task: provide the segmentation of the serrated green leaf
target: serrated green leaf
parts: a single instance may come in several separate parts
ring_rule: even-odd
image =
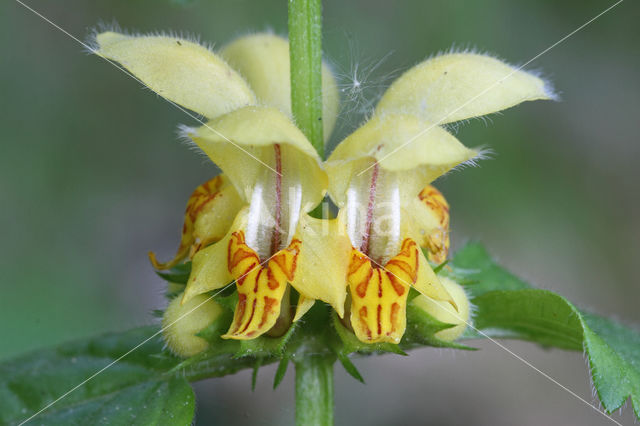
[[[446,275],[453,275],[453,278],[461,284],[472,298],[493,290],[516,290],[530,288],[528,284],[495,263],[485,248],[481,245],[477,243],[469,243],[458,252],[455,255],[450,265],[452,268],[453,272],[449,272],[445,269],[441,272]]]
[[[484,248],[477,244],[470,244],[459,252],[453,260],[453,273],[473,283],[467,287],[476,310],[474,321],[476,330],[469,330],[462,338],[495,337],[520,339],[534,342],[546,347],[554,347],[585,352],[589,362],[592,379],[597,393],[604,408],[609,413],[621,407],[627,399],[631,399],[636,416],[640,419],[640,333],[613,321],[579,310],[564,298],[549,291],[534,289],[495,263]]]
[[[282,359],[281,359],[275,374],[274,378],[273,389],[276,389],[285,377],[289,362],[289,358],[284,358]]]
[[[488,292],[473,299],[473,303],[478,308],[474,320],[474,324],[477,329],[492,337],[515,338],[535,342],[546,347],[555,347],[564,349],[581,351],[583,347],[583,333],[580,315],[576,309],[562,297],[546,290],[531,289],[508,291],[496,291]]]
[[[60,400],[34,418],[37,424],[58,425],[75,425],[98,424],[107,421],[111,424],[156,424],[169,419],[176,424],[191,424],[194,412],[194,394],[185,378],[162,374],[177,362],[175,358],[151,356],[160,352],[162,348],[162,341],[153,335],[158,331],[156,327],[145,327],[122,333],[115,333],[65,344],[12,359],[0,364],[0,424],[16,424],[25,420],[145,340],[151,338],[148,342]]]
[[[585,325],[584,339],[592,372],[592,379],[599,397],[606,409],[610,412],[623,405],[630,395],[636,416],[640,419],[640,334],[611,321],[589,314],[583,314],[582,318]]]

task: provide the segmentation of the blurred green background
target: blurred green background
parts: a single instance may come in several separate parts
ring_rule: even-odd
[[[151,248],[166,259],[177,245],[184,205],[191,190],[214,173],[212,165],[177,141],[175,130],[178,123],[195,124],[191,119],[98,58],[85,53],[81,45],[11,0],[0,4],[0,85],[2,142],[0,147],[0,358],[70,339],[152,322],[150,311],[163,306],[163,287],[148,263],[146,253]],[[640,252],[639,137],[640,96],[638,2],[626,1],[531,64],[527,69],[538,69],[554,83],[563,101],[530,103],[457,128],[458,137],[469,146],[487,145],[496,153],[479,167],[450,173],[436,183],[451,203],[454,247],[470,239],[481,239],[501,262],[538,286],[561,293],[580,306],[636,324],[640,323],[637,256]],[[344,107],[332,144],[356,127],[391,78],[432,53],[455,46],[491,52],[515,64],[525,62],[612,4],[604,1],[353,1],[325,1],[324,49],[342,84]],[[431,349],[413,352],[409,358],[386,356],[358,361],[368,384],[364,387],[336,368],[336,424],[533,425],[607,425],[609,421],[490,342],[480,342],[477,354]],[[197,34],[218,46],[244,33],[268,29],[286,35],[286,1],[199,0],[180,4],[166,0],[31,1],[27,3],[78,38],[85,39],[92,26],[115,19],[124,28],[141,31],[174,30]],[[249,373],[198,383],[198,424],[292,424],[292,370],[279,390],[271,391],[273,368],[264,368],[255,393],[249,393]],[[581,353],[545,351],[525,342],[506,342],[507,346],[586,399],[593,402],[586,364]],[[630,408],[616,419],[631,423]]]

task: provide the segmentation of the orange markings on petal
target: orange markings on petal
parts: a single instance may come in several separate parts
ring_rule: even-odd
[[[207,238],[198,241],[194,235],[194,229],[195,223],[199,216],[203,213],[213,200],[221,195],[221,187],[223,183],[223,176],[217,176],[212,179],[204,183],[196,188],[191,195],[187,203],[184,219],[180,244],[173,259],[167,262],[163,263],[158,262],[154,252],[149,252],[149,258],[154,268],[161,270],[169,269],[175,266],[187,256],[193,257],[197,251],[209,244],[215,242],[215,238]]]
[[[391,320],[392,328],[391,332],[393,333],[396,332],[396,325],[398,322],[398,316],[401,309],[401,308],[399,304],[394,302],[391,306]]]
[[[280,305],[288,283],[294,278],[297,263],[297,259],[300,249],[301,241],[297,239],[292,240],[288,247],[277,252],[265,265],[261,264],[258,254],[245,243],[244,231],[236,231],[231,236],[228,248],[228,268],[231,275],[235,280],[239,298],[232,323],[227,333],[221,337],[241,340],[255,338],[266,332],[274,326],[280,313]]]
[[[352,249],[351,262],[348,275],[348,281],[351,293],[351,324],[358,339],[367,343],[386,342],[399,343],[406,327],[406,304],[409,286],[414,284],[417,278],[419,254],[417,243],[411,239],[406,238],[402,243],[400,252],[386,263],[384,267],[376,265],[362,253],[356,249]]]
[[[275,309],[279,304],[279,300],[266,296],[264,298],[264,309],[261,321],[258,327],[263,327],[267,322],[270,314],[274,313]]]
[[[431,231],[431,233],[425,236],[425,246],[428,250],[428,257],[430,261],[439,264],[446,261],[449,252],[450,242],[449,230],[450,222],[449,205],[441,192],[431,185],[427,185],[420,193],[418,197],[435,215],[439,224],[437,228]]]
[[[366,306],[362,306],[359,310],[359,319],[361,324],[362,332],[366,335],[368,339],[371,339],[372,335],[371,331],[367,324],[368,324],[367,318],[368,316],[368,310]]]

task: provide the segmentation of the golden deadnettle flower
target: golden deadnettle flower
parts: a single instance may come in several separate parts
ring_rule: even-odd
[[[340,143],[323,167],[321,159],[291,118],[288,41],[270,34],[251,35],[237,39],[217,54],[191,41],[169,36],[132,36],[107,32],[96,35],[96,53],[119,63],[160,95],[210,119],[202,128],[183,128],[183,134],[195,142],[225,173],[199,186],[188,201],[180,246],[174,259],[162,264],[150,253],[152,264],[159,269],[170,268],[189,256],[192,260],[192,273],[180,303],[186,306],[235,280],[239,298],[232,324],[223,338],[252,339],[274,329],[280,317],[286,325],[290,319],[287,286],[292,285],[300,294],[294,321],[299,319],[318,298],[331,305],[342,318],[349,289],[350,297],[349,320],[357,337],[364,342],[400,342],[406,327],[406,304],[410,286],[422,294],[411,302],[437,318],[457,326],[439,333],[442,339],[454,339],[461,333],[468,318],[468,299],[458,284],[437,277],[426,258],[437,264],[446,260],[449,248],[449,207],[443,196],[429,183],[461,163],[472,161],[480,153],[464,146],[440,125],[492,113],[528,100],[554,98],[544,81],[488,56],[470,53],[442,54],[413,67],[393,83],[380,100],[371,119]],[[323,67],[324,133],[328,138],[338,111],[338,93],[332,73]],[[335,220],[312,219],[307,213],[321,201],[327,191],[341,210]],[[179,309],[173,301],[166,315]],[[190,354],[198,351],[174,349],[177,353]],[[189,329],[191,341],[201,344]]]
[[[325,164],[330,179],[329,194],[340,208],[339,219],[345,224],[351,246],[351,257],[342,261],[348,264],[347,281],[351,295],[350,321],[356,336],[363,342],[400,342],[406,327],[406,305],[409,288],[413,287],[423,296],[414,302],[438,318],[445,318],[455,324],[464,324],[468,318],[468,302],[466,296],[448,281],[442,282],[436,277],[420,247],[427,249],[430,260],[439,264],[446,259],[449,246],[448,227],[449,223],[448,204],[439,192],[428,184],[454,167],[477,157],[480,152],[465,147],[452,135],[439,125],[492,113],[528,100],[554,98],[544,81],[533,75],[517,70],[494,58],[478,54],[458,53],[438,56],[417,65],[398,78],[383,95],[371,119],[340,143]],[[463,327],[441,331],[443,338],[458,337]],[[445,310],[438,315],[434,314],[437,309]]]
[[[278,109],[262,107],[247,107],[213,120],[207,126],[184,130],[219,166],[236,187],[245,204],[224,237],[215,243],[197,252],[193,257],[192,270],[183,300],[187,301],[194,296],[220,288],[235,279],[239,299],[232,325],[224,338],[247,339],[256,337],[268,331],[277,323],[288,282],[301,294],[296,320],[308,309],[316,298],[335,304],[316,283],[300,278],[301,272],[316,266],[316,257],[322,254],[316,251],[310,252],[317,244],[306,228],[317,221],[305,215],[324,197],[327,180],[316,152],[300,131]],[[241,145],[270,168],[256,161],[248,160],[226,141],[226,137]]]
[[[284,323],[290,322],[288,297],[281,313],[281,306],[290,283],[300,295],[294,320],[300,319],[317,298],[331,304],[341,313],[344,308],[345,288],[330,291],[311,278],[330,265],[325,261],[320,229],[338,225],[308,217],[306,213],[316,206],[325,195],[328,180],[316,151],[291,120],[288,41],[271,34],[257,34],[238,39],[222,50],[219,56],[201,45],[180,38],[164,36],[130,36],[107,31],[96,36],[96,54],[118,62],[159,95],[209,118],[208,122],[200,128],[184,128],[183,133],[198,145],[225,173],[197,187],[188,201],[180,245],[174,259],[162,264],[150,253],[152,264],[159,269],[171,268],[188,256],[192,259],[192,273],[180,303],[189,305],[203,294],[223,287],[235,280],[239,298],[232,324],[223,338],[248,339],[257,337],[272,329],[281,316]],[[334,79],[328,68],[323,68],[325,134],[329,135],[335,122],[338,105],[338,94]],[[173,301],[164,317],[178,309]]]

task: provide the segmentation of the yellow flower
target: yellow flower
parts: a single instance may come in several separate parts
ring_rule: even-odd
[[[394,82],[381,99],[370,119],[338,145],[324,166],[314,149],[291,118],[288,41],[266,33],[239,38],[217,54],[191,41],[165,36],[130,36],[108,32],[96,36],[96,53],[119,63],[161,96],[207,117],[208,123],[198,128],[183,128],[183,134],[195,142],[225,173],[196,188],[188,202],[180,245],[174,259],[161,264],[150,252],[151,261],[157,269],[170,268],[189,256],[192,260],[192,271],[181,303],[235,281],[239,297],[233,321],[224,338],[251,339],[270,331],[278,332],[290,322],[288,284],[300,293],[294,320],[298,320],[318,299],[330,304],[342,318],[349,299],[349,320],[357,337],[364,342],[400,342],[406,327],[406,305],[410,286],[423,295],[415,303],[428,310],[435,307],[462,314],[463,321],[468,312],[467,298],[447,282],[441,283],[428,262],[444,263],[449,251],[449,207],[443,195],[429,183],[459,164],[478,159],[479,151],[467,148],[440,125],[492,113],[528,100],[554,98],[544,80],[485,55],[462,53],[441,55],[418,64]],[[337,86],[329,69],[323,68],[324,135],[328,137],[334,124],[338,108]],[[306,214],[322,200],[327,190],[340,209],[337,219],[320,221]],[[456,337],[452,330],[446,338]]]
[[[348,265],[347,281],[351,295],[350,321],[356,336],[363,342],[400,342],[406,326],[405,312],[409,287],[413,287],[427,299],[446,303],[465,316],[468,309],[461,306],[433,272],[420,246],[428,250],[430,259],[438,263],[445,261],[448,251],[448,204],[439,192],[428,184],[457,165],[474,160],[480,152],[465,147],[452,135],[439,125],[492,113],[528,100],[554,98],[544,81],[533,75],[515,69],[496,59],[479,54],[457,53],[437,56],[415,66],[395,81],[384,94],[370,119],[338,145],[325,165],[330,179],[329,194],[340,208],[339,219],[345,224],[352,248],[350,257],[336,260]]]
[[[188,256],[192,257],[192,271],[181,303],[187,304],[199,295],[225,286],[234,280],[239,294],[233,322],[223,338],[248,339],[257,337],[272,329],[278,320],[289,323],[289,301],[285,300],[286,309],[280,309],[290,283],[300,294],[295,320],[300,318],[317,298],[329,303],[341,311],[344,307],[345,288],[329,291],[310,279],[325,264],[320,251],[321,236],[315,231],[325,226],[337,226],[306,216],[325,196],[328,179],[318,155],[301,131],[293,124],[291,116],[288,41],[274,35],[258,34],[238,39],[222,50],[219,55],[191,41],[167,36],[130,36],[109,32],[96,35],[97,54],[118,62],[158,94],[208,118],[209,122],[198,128],[183,128],[183,134],[193,140],[224,173],[197,188],[188,201],[180,246],[173,260],[160,264],[151,253],[152,262],[156,268],[170,268]],[[329,135],[336,117],[338,102],[336,83],[326,66],[323,70],[325,135]]]

